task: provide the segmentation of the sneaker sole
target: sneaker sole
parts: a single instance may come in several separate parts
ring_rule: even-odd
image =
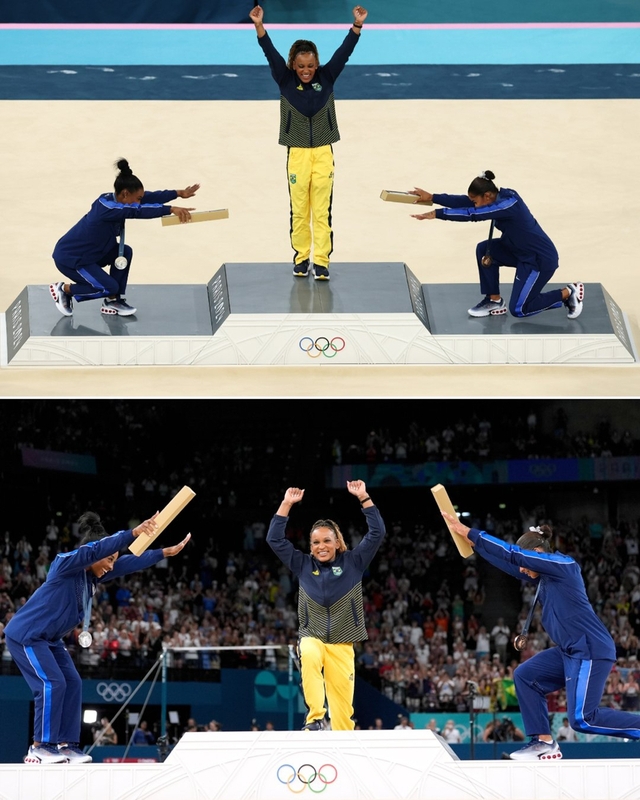
[[[137,311],[137,309],[133,309],[129,311],[119,311],[112,309],[101,307],[101,313],[107,315],[129,316],[134,315]]]
[[[576,288],[576,294],[571,296],[574,297],[577,302],[577,305],[572,312],[570,310],[567,316],[570,319],[575,319],[579,317],[582,312],[583,308],[584,293],[584,284],[580,283],[575,283],[573,284]]]
[[[314,280],[321,280],[328,281],[330,280],[330,276],[325,276],[315,275],[314,273]]]
[[[303,272],[297,272],[295,269],[292,274],[297,277],[308,277],[309,275],[309,271]]]
[[[37,758],[33,757],[26,756],[22,761],[26,764],[34,764],[43,765],[56,764],[65,764],[70,762],[66,757],[59,760],[51,760],[43,761]]]
[[[474,312],[471,310],[468,311],[469,316],[476,318],[480,318],[485,317],[502,315],[507,313],[507,307],[502,309],[482,312]]]

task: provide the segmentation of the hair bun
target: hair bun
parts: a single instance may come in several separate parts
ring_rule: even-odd
[[[127,160],[123,158],[124,159],[119,159],[116,163],[116,167],[119,169],[120,173],[126,176],[133,174],[131,169]]]

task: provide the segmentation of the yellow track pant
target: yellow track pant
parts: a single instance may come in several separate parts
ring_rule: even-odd
[[[301,637],[299,645],[300,661],[303,693],[308,710],[306,723],[325,718],[325,693],[332,730],[354,730],[353,710],[355,660],[354,649],[352,643],[327,644],[314,637]]]
[[[331,253],[333,249],[333,235],[331,227],[331,210],[334,175],[334,163],[332,145],[311,148],[288,148],[287,166],[289,186],[291,223],[290,228],[291,243],[295,252],[294,263],[299,263],[311,257],[311,250],[313,242],[313,262],[319,266],[328,267]]]

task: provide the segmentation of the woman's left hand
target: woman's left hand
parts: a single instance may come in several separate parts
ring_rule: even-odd
[[[181,552],[184,548],[191,538],[191,534],[189,532],[186,537],[178,544],[170,547],[163,548],[163,555],[165,558],[174,556]]]
[[[188,186],[184,189],[180,190],[176,190],[177,196],[181,198],[189,198],[195,195],[200,188],[200,184],[193,184],[195,185]]]
[[[433,210],[422,214],[411,215],[411,217],[419,220],[436,219],[436,212],[437,211]]]
[[[354,7],[353,12],[354,22],[362,26],[368,14],[367,10],[363,7],[359,5]]]

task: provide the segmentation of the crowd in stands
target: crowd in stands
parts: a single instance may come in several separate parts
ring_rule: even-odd
[[[143,415],[123,401],[116,406],[129,448],[105,494],[96,498],[93,509],[120,520],[118,527],[133,527],[151,510],[161,507],[185,483],[192,485],[203,501],[200,533],[183,553],[153,569],[106,584],[94,601],[92,620],[93,644],[87,651],[76,646],[74,633],[67,642],[85,676],[140,676],[156,661],[163,647],[272,646],[267,650],[172,652],[170,667],[179,678],[205,680],[221,667],[288,668],[289,645],[297,640],[296,584],[265,543],[266,531],[283,485],[281,456],[270,442],[254,443],[231,430],[216,454],[206,451],[206,441],[186,459],[155,447],[151,422],[160,411],[149,406]],[[522,626],[533,597],[529,586],[515,582],[514,603],[497,614],[487,601],[491,592],[482,563],[472,558],[462,563],[445,528],[413,519],[386,518],[388,536],[369,570],[364,586],[368,641],[357,648],[357,674],[410,711],[466,711],[470,708],[517,708],[512,678],[515,665],[550,644],[535,615],[526,650],[518,654],[510,644]],[[619,659],[607,685],[606,704],[637,711],[640,699],[640,580],[638,519],[626,519],[603,525],[596,537],[587,520],[554,520],[557,548],[580,562],[591,602],[614,636]],[[88,501],[80,484],[77,491],[46,498],[48,517],[38,529],[27,526],[6,529],[0,538],[0,642],[2,672],[18,674],[1,642],[5,623],[44,580],[54,555],[74,548],[78,542],[77,518]],[[40,447],[82,450],[81,417],[92,413],[91,404],[69,404],[77,416],[58,428],[59,441],[49,430],[41,441],[35,419],[25,420],[19,440]],[[469,522],[513,542],[527,524],[542,522],[542,507],[512,520],[487,515]],[[473,414],[463,425],[452,424],[454,444],[463,431],[467,445],[484,429],[491,449],[499,421],[483,426]],[[412,424],[406,438],[407,458],[431,458],[422,427]],[[353,548],[365,532],[357,507],[341,520],[347,543]],[[116,464],[112,443],[103,441],[109,420],[96,420],[97,457]],[[292,518],[288,534],[297,547],[307,550],[308,529]],[[259,485],[265,489],[260,505],[249,518],[242,500]],[[613,439],[614,427],[604,425],[586,439],[601,445]],[[577,456],[576,434],[566,431],[556,440]],[[567,709],[562,691],[551,698],[551,712]],[[385,435],[374,435],[362,445],[368,449],[390,441]],[[208,492],[207,480],[214,473],[216,492]],[[589,444],[583,454],[594,455],[597,451]]]
[[[421,423],[415,420],[401,428],[380,427],[369,431],[360,439],[334,438],[331,449],[333,464],[374,463],[419,463],[431,461],[472,461],[496,459],[584,458],[639,455],[640,451],[640,432],[616,426],[606,417],[587,427],[581,427],[570,421],[569,415],[563,407],[559,407],[550,421],[544,423],[533,408],[508,420],[489,413],[473,414],[450,418],[440,427],[435,422]]]

